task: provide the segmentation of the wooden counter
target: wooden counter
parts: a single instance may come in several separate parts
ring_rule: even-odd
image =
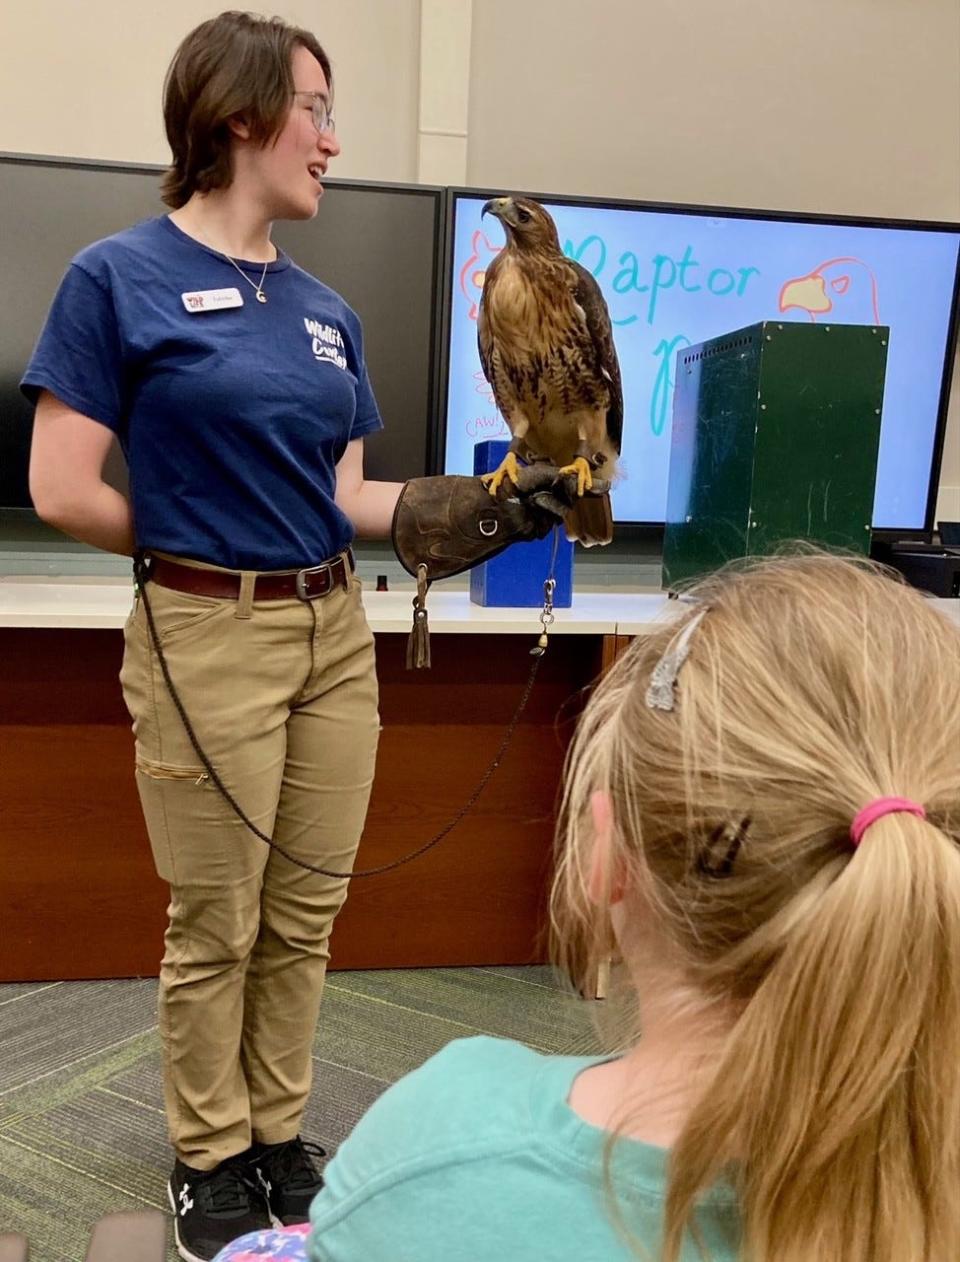
[[[133,740],[118,681],[123,623],[131,604],[130,580],[62,581],[7,577],[0,586],[0,981],[155,975],[162,949],[167,890],[154,871],[133,776]],[[554,812],[563,758],[584,690],[628,642],[670,611],[660,594],[586,593],[569,609],[559,609],[534,691],[506,755],[472,810],[434,850],[391,873],[355,880],[333,935],[334,968],[527,963],[544,959],[544,911],[550,871]],[[429,672],[407,672],[404,661],[412,592],[365,593],[369,621],[376,634],[383,728],[374,791],[356,866],[374,867],[402,856],[432,837],[458,813],[487,769],[520,698],[539,627],[537,609],[486,609],[471,605],[467,593],[433,591],[429,601],[434,666]],[[960,601],[936,601],[949,616],[960,622]]]
[[[122,651],[121,628],[131,603],[130,580],[75,582],[0,578],[0,981],[156,974],[162,949],[167,889],[154,872],[133,775],[133,739],[118,680]],[[344,968],[535,962],[544,959],[543,916],[550,869],[554,806],[563,758],[582,690],[600,673],[604,652],[611,653],[623,597],[601,595],[579,598],[572,609],[559,611],[531,699],[501,764],[468,816],[429,853],[390,873],[355,880],[333,934],[333,967]],[[486,609],[471,605],[465,593],[433,591],[429,603],[434,665],[429,672],[407,672],[404,661],[412,591],[365,594],[369,620],[376,634],[383,728],[375,784],[357,867],[375,867],[412,851],[443,828],[466,802],[495,754],[528,677],[540,611]],[[654,595],[633,608],[640,619],[654,618],[665,602]]]

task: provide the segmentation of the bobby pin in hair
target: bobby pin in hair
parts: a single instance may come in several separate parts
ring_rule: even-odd
[[[751,823],[751,819],[748,815],[738,825],[724,824],[715,829],[706,848],[697,856],[697,867],[701,873],[712,878],[719,879],[731,876],[733,865],[745,840]],[[712,859],[715,848],[725,842],[727,843],[726,854],[717,862],[713,864]]]

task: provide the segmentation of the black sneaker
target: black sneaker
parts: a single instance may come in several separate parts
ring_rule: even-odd
[[[247,1233],[271,1229],[273,1224],[262,1190],[247,1166],[248,1152],[238,1157],[230,1158],[208,1172],[194,1170],[177,1159],[168,1184],[168,1195],[174,1215],[174,1232],[178,1254],[186,1262],[209,1262],[224,1245]]]
[[[259,1182],[274,1221],[279,1227],[308,1222],[310,1203],[323,1186],[323,1179],[314,1162],[326,1156],[325,1150],[317,1144],[304,1141],[298,1136],[291,1140],[275,1145],[254,1144],[248,1156],[249,1165]]]

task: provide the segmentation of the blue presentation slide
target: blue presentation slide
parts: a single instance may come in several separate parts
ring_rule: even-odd
[[[661,523],[665,518],[675,364],[677,350],[766,319],[888,325],[890,336],[873,525],[878,528],[918,529],[924,526],[948,331],[960,249],[960,233],[940,230],[818,223],[544,203],[556,222],[562,249],[597,277],[610,311],[623,379],[624,417],[621,481],[613,491],[616,520]],[[492,216],[480,217],[485,198],[460,196],[455,202],[445,466],[446,473],[472,473],[474,444],[489,438],[510,438],[482,372],[477,349],[476,320],[485,269],[504,242],[503,226]]]

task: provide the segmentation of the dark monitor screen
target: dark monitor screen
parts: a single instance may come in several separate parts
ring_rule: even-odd
[[[960,224],[892,221],[539,196],[556,221],[562,249],[594,274],[607,300],[622,372],[624,393],[622,479],[613,491],[614,518],[621,523],[660,524],[665,516],[676,355],[681,349],[763,320],[886,325],[891,328],[873,518],[874,529],[917,532],[932,528],[957,326],[960,283]],[[505,242],[501,223],[480,213],[490,193],[463,189],[450,195],[443,319],[446,380],[442,466],[447,473],[472,473],[474,445],[485,438],[510,438],[479,365],[476,318],[485,269]]]
[[[442,220],[441,190],[428,187],[325,181],[325,193],[314,221],[276,224],[273,240],[301,266],[341,293],[363,322],[366,360],[386,430],[365,439],[365,473],[373,479],[402,480],[429,472],[435,406],[434,333]],[[3,300],[0,304],[0,508],[29,508],[27,473],[33,409],[17,388],[58,284],[71,258],[85,245],[167,210],[158,196],[161,168],[0,154],[0,274],[3,278]]]

